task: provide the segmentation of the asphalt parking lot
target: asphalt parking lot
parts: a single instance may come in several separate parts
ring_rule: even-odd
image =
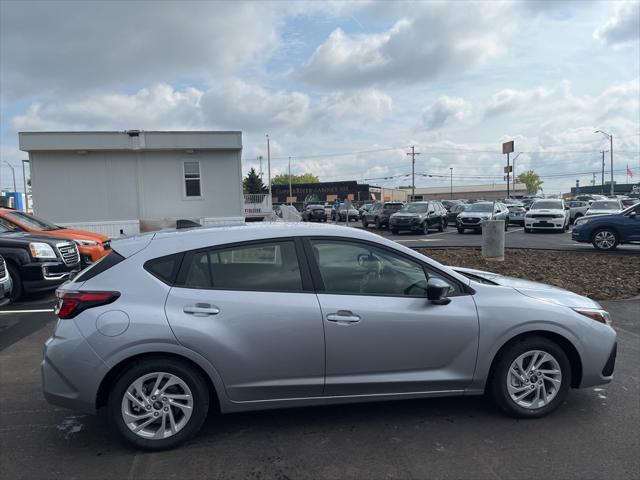
[[[546,418],[529,421],[516,420],[504,416],[482,397],[456,398],[362,404],[211,416],[200,435],[178,450],[158,453],[139,453],[123,445],[108,428],[103,417],[86,416],[47,404],[41,395],[39,366],[44,342],[53,330],[55,318],[51,312],[17,312],[21,310],[45,310],[51,307],[51,296],[11,306],[12,313],[0,313],[0,452],[3,478],[80,478],[139,479],[164,478],[278,478],[468,478],[479,479],[578,478],[637,479],[640,475],[640,401],[640,300],[602,302],[611,311],[619,337],[619,350],[614,383],[606,386],[571,391],[564,406]]]

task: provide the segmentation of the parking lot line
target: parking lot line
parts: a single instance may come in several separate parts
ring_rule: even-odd
[[[52,312],[55,310],[52,308],[50,309],[41,309],[21,310],[16,310],[0,311],[0,314],[22,313],[37,313]]]
[[[523,228],[517,228],[519,229],[511,230],[510,230],[504,233],[506,234],[522,231],[525,229]]]

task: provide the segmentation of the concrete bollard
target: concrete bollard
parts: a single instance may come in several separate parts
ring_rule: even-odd
[[[488,260],[499,261],[504,261],[504,247],[505,241],[504,220],[485,220],[482,224],[482,257]]]

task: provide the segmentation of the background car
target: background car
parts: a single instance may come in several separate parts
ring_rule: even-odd
[[[12,281],[8,271],[6,265],[4,258],[0,255],[0,307],[1,307],[11,302]]]
[[[392,234],[397,234],[401,231],[420,231],[426,235],[430,229],[436,228],[442,232],[447,226],[447,212],[443,205],[438,201],[428,201],[426,202],[413,202],[404,204],[399,211],[391,215],[389,221],[389,227]]]
[[[362,217],[362,224],[365,229],[370,224],[374,224],[377,229],[381,229],[389,225],[389,219],[392,214],[397,212],[402,208],[403,204],[402,202],[376,202]]]
[[[360,220],[360,215],[357,209],[352,206],[347,207],[345,203],[341,203],[333,208],[331,214],[331,219],[336,222],[341,221],[356,221]]]
[[[44,235],[50,235],[60,238],[64,238],[76,242],[81,258],[82,265],[85,266],[97,261],[109,252],[110,248],[110,241],[109,237],[94,232],[63,227],[58,226],[52,223],[27,213],[10,209],[0,208],[0,222],[4,222],[5,225],[9,224],[18,230],[30,233]]]
[[[507,207],[500,202],[493,202],[483,201],[468,205],[466,209],[457,216],[456,223],[457,230],[459,234],[464,233],[466,229],[477,231],[482,231],[482,222],[489,219],[504,220],[504,231],[508,230],[509,218],[509,211]]]
[[[327,219],[324,207],[323,205],[307,205],[302,213],[302,221],[313,221],[326,222]]]
[[[448,224],[450,224],[455,225],[458,214],[465,210],[468,204],[461,202],[457,204],[452,206],[451,208],[447,213],[447,218]]]
[[[359,211],[360,216],[362,216],[364,212],[368,211],[372,206],[374,204],[370,203],[365,203],[358,208],[358,213]]]
[[[591,215],[595,215],[608,214],[618,213],[624,210],[623,204],[620,200],[616,199],[609,199],[607,200],[598,200],[591,203],[586,213],[587,216]]]
[[[575,222],[578,218],[585,216],[589,208],[589,202],[585,201],[572,200],[565,203],[569,208],[569,220],[571,224]]]
[[[520,225],[524,225],[524,219],[526,212],[524,205],[520,203],[512,203],[506,205],[509,211],[509,223],[517,224]]]
[[[628,243],[640,243],[640,204],[636,204],[619,213],[606,215],[600,215],[586,216],[577,220],[572,231],[572,240],[584,243],[592,243],[595,248],[599,250],[614,250],[618,245]]]
[[[625,209],[638,203],[640,203],[640,199],[638,198],[622,198],[620,200],[622,204]]]
[[[569,226],[569,207],[565,205],[563,200],[559,199],[541,199],[534,202],[529,209],[525,216],[525,222],[524,233],[530,233],[537,229],[550,230],[558,232],[562,232],[567,230]]]
[[[173,447],[196,435],[211,408],[223,413],[260,409],[399,399],[455,395],[488,395],[509,415],[527,419],[544,416],[562,405],[570,388],[587,388],[612,381],[617,335],[610,325],[610,316],[595,301],[555,287],[481,272],[452,269],[366,230],[336,226],[272,224],[162,232],[114,243],[112,254],[58,289],[57,324],[45,346],[42,365],[42,390],[48,402],[94,415],[103,406],[107,422],[128,442],[140,449],[159,450]]]
[[[15,301],[21,298],[24,293],[40,292],[53,290],[68,279],[72,272],[79,271],[81,267],[79,251],[76,243],[62,238],[58,238],[47,235],[39,235],[29,234],[0,224],[0,254],[4,258],[7,270],[12,282],[11,300]]]

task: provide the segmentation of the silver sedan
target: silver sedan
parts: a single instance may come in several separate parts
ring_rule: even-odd
[[[46,344],[42,366],[44,395],[52,403],[91,413],[105,406],[109,419],[125,440],[142,449],[156,450],[174,447],[197,433],[210,410],[222,413],[259,409],[454,395],[481,395],[487,391],[507,414],[524,418],[541,417],[560,406],[570,388],[584,388],[612,381],[617,340],[607,312],[590,299],[556,288],[484,272],[446,267],[410,249],[363,230],[338,226],[276,223],[159,232],[113,242],[113,252],[58,289],[57,328]]]

